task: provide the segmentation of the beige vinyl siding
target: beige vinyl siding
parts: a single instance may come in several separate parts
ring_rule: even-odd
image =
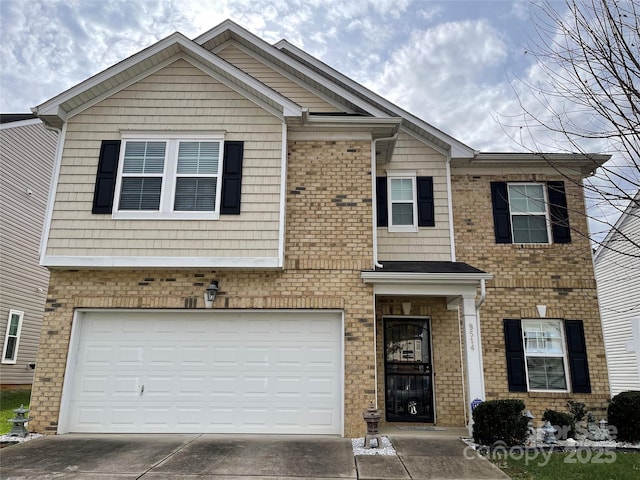
[[[282,128],[280,120],[193,66],[185,60],[178,61],[106,99],[69,120],[49,239],[47,254],[54,256],[156,256],[179,257],[276,257],[278,250],[279,213],[282,146]],[[91,213],[95,178],[101,141],[120,139],[120,131],[163,131],[175,132],[225,132],[225,140],[244,140],[244,153],[241,215],[221,215],[219,220],[113,220],[110,215],[95,215]]]
[[[343,110],[338,108],[276,71],[247,54],[234,45],[230,44],[216,54],[217,55],[276,91],[304,108],[308,108],[310,112],[342,112]]]
[[[640,372],[638,366],[638,357],[640,351],[632,352],[627,351],[627,344],[633,337],[631,321],[635,317],[640,321],[640,260],[637,256],[637,247],[619,234],[614,234],[601,252],[596,256],[595,269],[609,375],[612,395],[628,390],[640,390]],[[640,242],[640,207],[636,207],[618,227],[629,238]]]
[[[419,227],[417,232],[389,232],[387,227],[378,227],[378,256],[381,261],[401,260],[432,261],[451,261],[451,244],[450,240],[445,157],[422,142],[407,134],[400,132],[391,162],[377,165],[377,176],[386,176],[386,170],[402,170],[415,171],[418,176],[433,176],[435,215],[435,227]]]
[[[49,277],[49,271],[39,265],[39,249],[56,147],[56,134],[46,129],[40,124],[0,129],[0,341],[4,347],[9,310],[24,311],[16,364],[0,364],[1,384],[32,384],[34,370],[27,369],[27,364],[36,360]]]

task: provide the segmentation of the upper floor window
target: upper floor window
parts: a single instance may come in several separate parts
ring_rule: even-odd
[[[550,181],[546,182],[522,182],[518,183],[496,182],[491,182],[491,195],[496,243],[540,244],[559,243],[567,243],[571,242],[569,219],[564,183],[560,181]]]
[[[147,138],[123,136],[122,157],[120,172],[116,186],[114,218],[192,218],[213,219],[219,217],[223,141],[221,137]]]
[[[389,221],[389,231],[407,231],[412,232],[417,231],[417,211],[416,178],[415,173],[411,174],[404,172],[388,172],[388,190],[390,193],[388,197]]]
[[[511,222],[513,243],[549,243],[549,231],[548,211],[546,207],[547,203],[545,196],[545,190],[542,184],[526,184],[518,183],[508,185],[508,194]]]
[[[9,313],[2,355],[2,359],[1,363],[10,364],[15,364],[16,362],[24,312],[10,309]]]

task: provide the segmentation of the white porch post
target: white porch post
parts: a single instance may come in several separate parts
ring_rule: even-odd
[[[476,297],[464,295],[462,299],[462,312],[465,337],[465,344],[467,379],[467,387],[468,401],[467,406],[469,423],[468,424],[469,433],[472,434],[472,427],[473,423],[471,413],[472,403],[476,400],[485,401],[485,391],[483,361],[479,319],[476,307]]]

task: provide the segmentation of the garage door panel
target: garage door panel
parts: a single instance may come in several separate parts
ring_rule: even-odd
[[[77,348],[77,365],[72,377],[68,419],[69,431],[87,432],[282,433],[340,433],[342,400],[341,371],[341,324],[339,315],[316,312],[233,313],[209,312],[127,312],[88,312],[82,322]]]

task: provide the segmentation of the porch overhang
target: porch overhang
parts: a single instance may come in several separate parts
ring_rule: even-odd
[[[491,280],[493,275],[461,262],[427,261],[419,262],[401,261],[393,261],[389,262],[382,262],[382,268],[378,268],[361,272],[361,279],[366,283],[374,285],[374,293],[380,295],[430,295],[457,296],[455,295],[475,296],[477,287],[484,281]]]

